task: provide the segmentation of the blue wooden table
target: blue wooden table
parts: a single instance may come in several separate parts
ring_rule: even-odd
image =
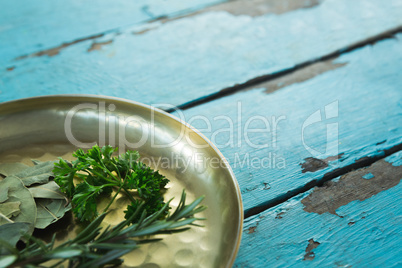
[[[216,145],[230,162],[241,188],[245,215],[243,237],[234,267],[300,267],[309,266],[340,267],[402,267],[402,74],[402,0],[231,0],[149,0],[125,1],[121,0],[73,1],[16,0],[0,2],[0,102],[40,95],[82,93],[115,96],[137,101],[166,109],[196,127]]]

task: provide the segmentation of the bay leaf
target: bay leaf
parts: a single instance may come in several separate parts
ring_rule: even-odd
[[[49,181],[49,177],[53,176],[52,169],[53,171],[55,161],[46,161],[48,162],[43,162],[23,170],[20,172],[13,174],[15,176],[21,179],[25,186],[29,186],[36,183],[41,184],[47,183]]]
[[[8,199],[2,204],[9,202],[21,202],[20,208],[20,212],[17,216],[9,218],[14,222],[26,222],[30,223],[30,228],[27,234],[31,235],[34,229],[35,224],[36,220],[36,213],[37,211],[35,202],[29,190],[24,186],[22,182],[18,177],[12,176],[8,176],[0,182],[0,189],[4,189],[8,188]]]
[[[68,203],[68,200],[66,196],[59,190],[59,186],[53,181],[49,181],[48,183],[34,186],[32,186],[28,188],[34,198],[40,198],[57,199],[61,199],[65,200],[66,203]]]
[[[38,165],[44,162],[39,160],[33,159],[31,160],[34,165]]]
[[[31,227],[31,223],[29,222],[16,222],[14,223],[8,223],[0,226],[0,239],[9,243],[10,245],[15,246],[22,236],[24,234],[29,233]]]
[[[27,167],[14,173],[8,172],[4,172],[9,176],[5,177],[8,181],[10,177],[13,179],[19,179],[24,185],[31,195],[30,199],[34,200],[35,208],[35,215],[33,223],[35,228],[43,229],[63,217],[65,213],[72,208],[64,194],[60,192],[59,187],[54,181],[49,180],[53,175],[52,171],[54,167],[54,161],[43,162],[36,160],[31,160],[35,166]],[[7,205],[4,206],[4,215],[10,216],[11,220],[16,218],[18,211],[15,209],[15,204],[10,204],[7,200]],[[8,199],[7,193],[2,193],[3,199]],[[0,223],[5,223],[9,221],[3,219]],[[17,168],[10,168],[7,170],[18,170]],[[0,185],[0,189],[4,189],[4,188]],[[22,208],[19,212],[23,212]]]
[[[21,202],[20,201],[16,201],[14,202],[8,202],[0,203],[0,213],[6,217],[10,219],[11,217],[15,217],[16,216],[21,212],[20,209]]]
[[[14,223],[13,221],[9,219],[9,216],[8,218],[5,214],[4,216],[0,211],[0,226],[7,223]]]
[[[0,165],[0,174],[4,176],[4,177],[8,176],[21,172],[27,168],[29,168],[30,167],[22,163],[3,163],[1,164]]]
[[[36,199],[37,211],[37,216],[36,221],[35,228],[42,229],[46,228],[46,227],[62,218],[67,211],[71,210],[71,204],[66,205],[65,199]]]
[[[0,191],[0,203],[1,203],[7,200],[8,199],[8,195],[9,187],[4,187],[6,188],[1,188]]]

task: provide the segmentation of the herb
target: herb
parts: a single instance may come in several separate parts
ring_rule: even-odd
[[[10,223],[21,222],[28,222],[31,227],[27,230],[31,234],[33,232],[36,220],[36,207],[35,202],[32,196],[29,191],[22,183],[17,177],[9,176],[4,179],[0,181],[0,189],[5,189],[7,192],[7,196],[5,200],[0,204],[0,226],[4,224]],[[0,232],[0,237],[4,237],[2,236],[5,235],[5,231]]]
[[[103,212],[107,211],[110,206],[120,192],[125,193],[131,202],[124,214],[126,219],[131,219],[132,223],[138,222],[144,210],[147,216],[161,210],[165,205],[163,198],[163,190],[169,180],[156,171],[139,161],[139,154],[135,151],[129,151],[116,157],[111,156],[119,149],[111,146],[105,146],[101,148],[96,145],[85,153],[82,149],[79,149],[72,154],[77,159],[71,162],[60,158],[58,163],[56,163],[53,171],[55,178],[55,182],[60,186],[60,190],[68,196],[71,200],[74,214],[80,222],[91,221],[98,216],[98,210],[97,205],[98,201],[106,196],[112,196],[111,200]],[[138,209],[143,200],[145,203],[136,217],[131,217]],[[162,217],[167,214],[168,208],[160,215]],[[136,190],[137,198],[133,198],[133,190]]]
[[[110,264],[116,265],[122,263],[121,257],[144,243],[157,241],[161,239],[152,239],[147,236],[151,235],[162,234],[169,234],[184,231],[188,229],[187,225],[197,225],[193,222],[198,219],[193,215],[202,211],[206,208],[202,206],[197,207],[204,197],[202,197],[196,200],[189,205],[185,205],[185,193],[184,190],[179,205],[173,214],[169,215],[164,219],[160,219],[160,216],[168,213],[169,205],[170,200],[158,211],[147,217],[147,212],[141,208],[145,205],[142,201],[131,216],[116,226],[103,229],[99,226],[107,214],[103,213],[92,222],[75,238],[55,247],[55,236],[50,243],[46,244],[36,238],[30,238],[30,242],[24,250],[18,251],[5,241],[0,240],[0,242],[7,251],[0,259],[0,265],[11,267],[20,267],[28,264],[36,267],[45,262],[52,260],[57,262],[50,267],[57,267],[63,263],[68,262],[68,267],[84,268],[87,267],[99,267]],[[140,214],[138,223],[132,224],[132,220]]]
[[[46,267],[41,265],[56,267],[66,264],[70,267],[101,267],[105,265],[114,265],[123,263],[120,257],[137,248],[140,244],[161,240],[150,235],[169,234],[188,230],[187,224],[196,226],[194,214],[204,211],[205,207],[199,205],[203,198],[199,198],[189,205],[185,205],[186,194],[184,190],[179,204],[174,213],[169,214],[170,202],[163,202],[163,192],[168,181],[165,177],[140,162],[138,152],[129,151],[116,157],[111,156],[118,150],[110,146],[94,147],[85,152],[81,148],[72,154],[77,159],[71,162],[60,158],[58,162],[41,162],[33,159],[34,166],[30,167],[20,163],[0,164],[0,267]],[[73,239],[55,246],[55,233],[49,244],[31,235],[35,228],[43,229],[63,217],[71,208],[78,220],[89,224]],[[100,227],[110,206],[115,200],[119,193],[125,194],[131,202],[125,212],[125,220],[113,227],[109,226],[105,228]],[[98,201],[109,196],[110,201],[102,213],[98,215]],[[23,240],[26,246],[20,251],[15,246],[19,240]]]
[[[2,175],[4,177],[21,172],[23,170],[28,168],[30,167],[22,163],[3,163],[1,164],[0,165],[0,175]]]
[[[29,167],[25,168],[18,172],[10,174],[8,176],[12,175],[19,178],[23,183],[26,186],[30,186],[34,184],[44,184],[49,182],[49,178],[52,177],[52,170],[54,165],[54,161],[41,162],[34,160],[33,163],[36,164],[32,167]]]
[[[63,217],[65,213],[71,209],[67,198],[59,191],[59,186],[51,180],[53,176],[52,171],[54,165],[54,161],[42,162],[33,159],[34,166],[30,166],[20,163],[14,163],[0,164],[0,175],[6,178],[0,180],[0,226],[7,223],[15,223],[20,222],[31,223],[26,234],[30,236],[35,228],[43,229],[55,222]],[[6,233],[0,229],[0,238]],[[20,239],[21,233],[18,237]]]
[[[0,239],[7,242],[9,246],[15,247],[17,243],[24,234],[28,234],[32,226],[30,222],[15,222],[13,223],[8,223],[1,225],[0,226]],[[8,251],[0,244],[0,267],[4,267],[7,265],[2,265],[2,255],[7,255]]]

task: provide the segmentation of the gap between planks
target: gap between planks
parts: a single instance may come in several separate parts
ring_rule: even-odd
[[[257,77],[250,80],[244,83],[225,88],[215,93],[193,100],[177,106],[176,108],[164,109],[166,112],[171,113],[178,110],[186,110],[201,105],[205,103],[231,95],[240,91],[249,89],[251,87],[257,87],[261,84],[280,78],[318,63],[333,60],[345,53],[351,52],[365,46],[374,44],[381,41],[388,39],[396,38],[395,35],[402,32],[402,25],[395,28],[364,40],[340,49],[318,58],[303,62],[292,67],[278,72]]]
[[[217,99],[230,95],[242,90],[279,78],[284,77],[297,71],[311,66],[317,63],[329,60],[334,59],[343,54],[355,50],[364,46],[373,44],[384,39],[394,38],[395,34],[402,32],[402,26],[393,29],[338,50],[321,57],[298,64],[291,68],[286,69],[273,74],[264,75],[250,80],[244,83],[236,85],[232,87],[225,88],[218,92],[183,104],[176,107],[179,109],[185,110],[208,102]],[[321,186],[326,182],[356,169],[368,166],[381,159],[384,158],[397,151],[402,150],[402,143],[387,150],[385,150],[383,156],[369,157],[363,158],[351,165],[337,169],[324,175],[319,181],[315,180],[297,189],[291,191],[269,202],[262,206],[255,207],[250,209],[245,212],[245,218],[249,217],[284,202],[293,197],[299,194],[307,191],[316,186]],[[83,41],[96,39],[104,35],[104,34],[95,35],[68,43],[63,44],[59,47],[42,52],[42,54],[53,53],[55,49],[58,50],[70,45]],[[23,56],[21,58],[36,56],[42,56],[34,54]],[[106,32],[114,32],[118,34],[118,29],[113,29]],[[175,110],[172,109],[167,112],[172,112]]]
[[[314,60],[307,61],[297,65],[292,68],[286,69],[277,73],[261,76],[248,81],[247,82],[223,89],[218,92],[183,104],[171,109],[167,109],[166,112],[172,113],[178,110],[186,110],[203,104],[208,102],[228,96],[240,91],[249,89],[252,87],[257,87],[261,84],[280,78],[310,67],[315,64],[321,63],[325,63],[326,61],[333,60],[345,53],[351,52],[365,46],[374,44],[387,39],[395,38],[395,35],[402,32],[402,26],[393,29],[351,45],[345,48],[340,49]],[[290,191],[285,194],[274,199],[260,206],[254,207],[244,211],[244,217],[245,219],[260,213],[268,209],[285,202],[290,199],[315,187],[323,186],[326,182],[348,173],[354,170],[369,166],[375,162],[384,158],[398,151],[402,150],[402,144],[399,144],[391,148],[384,150],[383,153],[376,156],[368,157],[364,157],[352,164],[341,168],[339,168],[327,173],[319,180],[314,180],[296,189]]]
[[[397,152],[402,150],[402,144],[399,144],[388,149],[382,151],[382,153],[375,156],[368,157],[364,157],[358,160],[354,163],[344,167],[336,169],[325,174],[323,176],[320,180],[313,180],[303,186],[296,189],[290,191],[283,195],[273,199],[261,206],[254,207],[245,211],[244,216],[245,219],[258,214],[266,210],[285,202],[294,197],[298,195],[306,192],[315,187],[321,187],[327,182],[352,171],[358,169],[370,166],[376,162],[389,156]]]
[[[143,24],[158,22],[165,23],[176,20],[197,15],[205,12],[224,11],[228,12],[234,15],[239,15],[260,16],[271,13],[276,14],[281,14],[299,9],[310,8],[318,5],[324,0],[307,0],[303,2],[296,0],[272,0],[268,1],[264,0],[227,0],[227,2],[213,4],[205,6],[203,9],[196,11],[183,11],[182,14],[172,14],[162,15],[142,21]],[[52,47],[39,51],[19,56],[13,60],[20,60],[28,58],[39,57],[46,55],[51,57],[59,54],[61,50],[70,46],[89,40],[95,40],[109,34],[119,35],[124,28],[132,26],[134,24],[108,29],[100,33],[97,33],[60,44],[59,46]],[[144,33],[150,29],[146,29],[138,33]],[[97,45],[96,41],[93,45]],[[107,41],[112,43],[112,40]]]
[[[96,32],[92,34],[80,37],[78,37],[73,40],[65,42],[57,46],[53,46],[42,50],[26,54],[23,54],[19,56],[14,58],[14,61],[37,57],[46,56],[44,55],[51,57],[59,54],[61,50],[73,45],[86,41],[91,40],[95,40],[91,48],[95,47],[95,51],[98,43],[95,41],[104,36],[112,34],[116,36],[120,35],[122,31],[127,28],[131,27],[135,25],[139,25],[144,24],[144,25],[158,21],[171,20],[178,18],[180,18],[194,14],[197,14],[198,11],[191,10],[191,6],[186,9],[177,11],[170,13],[164,15],[154,16],[148,12],[151,18],[136,22],[107,29],[101,32]],[[219,5],[222,3],[216,3],[214,4],[208,4],[204,6],[201,10],[206,10],[211,7],[215,5]],[[104,42],[100,42],[103,43],[109,44],[113,41],[111,40]],[[7,68],[8,71],[12,70],[13,66]],[[87,51],[90,52],[91,50]]]

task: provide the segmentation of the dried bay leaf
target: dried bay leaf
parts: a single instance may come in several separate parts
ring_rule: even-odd
[[[38,165],[44,162],[39,160],[33,159],[31,160],[34,165]]]
[[[42,229],[46,228],[46,227],[60,219],[64,216],[67,211],[71,210],[71,204],[66,205],[65,200],[59,199],[36,199],[37,211],[37,217],[36,221],[35,228]]]
[[[52,170],[53,170],[55,161],[48,161],[46,162],[38,163],[33,166],[23,170],[20,172],[13,174],[15,176],[21,179],[25,186],[29,186],[33,184],[43,184],[48,182],[50,177],[53,176]]]
[[[5,214],[4,216],[0,211],[0,226],[7,223],[14,223],[13,221],[9,219],[9,216],[8,218]]]
[[[54,167],[54,161],[43,162],[36,160],[32,160],[34,166],[27,166],[15,173],[7,172],[8,178],[12,173],[12,177],[20,179],[22,183],[26,186],[31,195],[34,199],[35,208],[36,208],[35,220],[34,224],[35,228],[43,229],[63,217],[65,213],[72,208],[64,194],[60,192],[59,187],[54,181],[48,179],[53,176],[52,171]],[[9,168],[8,170],[16,171],[19,168]],[[12,166],[19,167],[15,164],[7,164]],[[7,210],[7,215],[11,212]]]
[[[15,246],[20,239],[22,235],[27,233],[29,232],[31,227],[31,223],[29,222],[17,222],[13,223],[8,223],[0,226],[0,239],[9,243],[10,245]]]
[[[8,176],[0,182],[0,189],[4,189],[8,188],[8,198],[3,204],[10,202],[20,202],[20,213],[16,216],[9,218],[14,222],[26,222],[30,223],[30,227],[27,233],[30,235],[32,234],[36,220],[36,215],[37,211],[35,202],[29,190],[25,187],[20,179],[14,176]],[[4,224],[9,222],[0,222],[0,225]]]
[[[49,181],[48,183],[40,185],[34,186],[28,188],[35,200],[37,207],[37,217],[35,227],[39,229],[43,229],[60,219],[64,216],[67,211],[71,210],[71,204],[69,204],[68,200],[64,194],[60,192],[59,187],[54,181]]]
[[[1,203],[7,200],[8,199],[8,195],[9,187],[4,187],[6,188],[1,188],[0,193],[0,203]]]
[[[18,163],[1,164],[0,169],[0,173],[8,177],[0,179],[0,226],[7,225],[18,224],[22,222],[28,222],[29,228],[26,229],[27,223],[23,225],[25,229],[21,230],[30,236],[35,228],[44,229],[61,218],[72,208],[64,194],[60,192],[59,187],[55,182],[49,179],[53,176],[52,171],[54,167],[54,161],[43,162],[32,160],[34,166],[29,166]],[[15,225],[14,227],[18,234],[14,245],[21,237],[18,230],[20,225]],[[4,236],[0,232],[0,239]]]
[[[15,217],[16,216],[21,212],[20,209],[21,202],[20,201],[16,201],[14,202],[8,202],[0,203],[0,213],[6,217],[10,219],[11,217]]]
[[[34,198],[40,198],[57,199],[61,199],[65,200],[66,203],[68,203],[68,200],[66,196],[59,190],[59,186],[53,181],[49,181],[48,183],[30,187],[28,188]]]
[[[26,169],[30,167],[22,163],[3,163],[1,164],[0,165],[0,174],[4,176],[4,177],[8,176],[21,172]]]

